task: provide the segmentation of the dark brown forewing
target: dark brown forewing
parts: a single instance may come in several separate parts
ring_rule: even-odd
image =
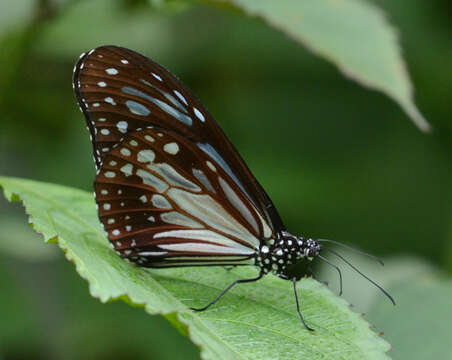
[[[236,183],[220,165],[214,161],[195,143],[176,133],[165,129],[154,128],[141,130],[129,134],[105,156],[103,164],[96,178],[95,189],[100,218],[111,242],[120,255],[144,266],[170,266],[203,264],[207,262],[227,264],[250,263],[262,244],[275,237],[269,225]]]
[[[85,115],[88,127],[91,135],[96,166],[99,170],[105,156],[111,149],[126,134],[137,129],[152,125],[175,131],[195,143],[203,144],[203,151],[212,158],[218,160],[254,205],[260,208],[275,231],[283,230],[284,226],[272,202],[215,121],[193,94],[174,76],[155,62],[131,50],[114,46],[102,46],[82,55],[74,69],[74,89],[81,108]]]

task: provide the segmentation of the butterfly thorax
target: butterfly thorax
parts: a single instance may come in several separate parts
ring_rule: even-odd
[[[256,265],[260,267],[265,274],[271,272],[276,275],[284,278],[288,268],[295,264],[302,262],[309,263],[320,251],[321,247],[315,240],[302,237],[297,237],[285,231],[282,231],[278,239],[271,245],[262,245],[256,258]]]

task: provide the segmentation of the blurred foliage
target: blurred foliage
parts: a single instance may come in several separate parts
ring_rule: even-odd
[[[173,71],[199,96],[231,139],[274,201],[291,232],[317,237],[326,237],[352,244],[380,255],[415,255],[451,275],[452,268],[452,141],[451,104],[452,88],[450,2],[442,0],[375,0],[399,30],[405,59],[416,90],[416,102],[434,128],[431,136],[420,133],[393,102],[379,93],[367,90],[341,76],[333,66],[259,21],[217,8],[171,1],[169,9],[163,1],[25,1],[0,4],[0,105],[2,126],[0,132],[0,174],[18,176],[53,182],[91,190],[94,173],[88,135],[72,94],[71,81],[72,67],[81,52],[104,43],[122,45],[146,54]],[[88,296],[86,284],[76,276],[73,266],[54,256],[26,259],[21,249],[29,235],[17,229],[17,218],[27,227],[22,211],[0,202],[1,226],[0,243],[19,242],[19,249],[11,250],[1,244],[0,273],[2,320],[0,324],[0,359],[134,358],[138,359],[196,359],[198,350],[164,321],[119,303],[102,305]],[[407,292],[394,291],[402,303],[394,309],[385,303],[376,306],[374,322],[390,342],[404,344],[393,351],[394,359],[416,358],[409,344],[421,344],[427,318],[430,329],[443,329],[444,322],[440,312],[431,312],[448,296],[449,280],[436,281],[429,287],[406,276]],[[431,300],[420,295],[437,288],[435,308],[428,306]],[[442,359],[436,351],[442,347],[425,343],[425,352]],[[24,239],[16,240],[9,232],[24,233]],[[404,273],[416,272],[410,264],[406,264]],[[417,309],[417,317],[409,318],[411,309]],[[395,323],[393,316],[399,312],[400,323]],[[345,296],[355,304],[354,293]],[[358,286],[351,280],[346,286]]]
[[[398,299],[398,306],[394,311],[388,312],[386,304],[383,304],[381,298],[377,299],[369,314],[368,320],[381,323],[385,325],[384,331],[391,340],[393,349],[391,355],[396,359],[427,359],[431,358],[444,359],[452,358],[452,351],[449,338],[451,334],[450,325],[452,321],[451,301],[452,295],[452,280],[440,272],[422,262],[411,259],[396,258],[387,263],[388,268],[399,275],[397,280],[393,278],[387,283],[388,290]],[[421,334],[416,337],[408,336],[413,333],[413,328]]]
[[[419,111],[414,103],[412,96],[412,86],[400,53],[400,48],[397,35],[393,28],[387,21],[383,13],[368,1],[356,0],[341,0],[331,1],[327,0],[307,1],[289,0],[278,2],[271,0],[231,0],[227,2],[233,4],[250,16],[257,16],[269,25],[286,34],[315,53],[334,63],[343,74],[363,85],[373,89],[377,89],[386,94],[399,104],[422,131],[430,131],[430,126]],[[214,5],[218,1],[213,0]]]
[[[344,286],[346,297],[352,299],[354,311],[363,313],[368,321],[375,325],[376,329],[383,331],[386,338],[390,339],[392,347],[390,354],[394,359],[405,359],[420,360],[433,358],[442,359],[451,359],[452,352],[450,346],[450,325],[452,321],[452,312],[450,307],[452,292],[452,280],[443,273],[431,265],[417,258],[409,256],[390,257],[383,268],[376,263],[359,255],[336,248],[349,260],[367,275],[388,290],[397,301],[397,305],[393,309],[387,298],[375,287],[349,268],[343,268]],[[332,288],[338,289],[337,273],[330,269],[322,268],[318,275],[322,278],[328,280]]]

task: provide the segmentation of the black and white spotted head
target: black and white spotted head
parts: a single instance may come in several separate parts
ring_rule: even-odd
[[[318,256],[321,250],[321,245],[313,239],[306,239],[303,237],[297,237],[286,231],[282,231],[276,240],[261,246],[256,257],[256,262],[257,266],[261,267],[264,273],[271,272],[283,278],[287,278],[286,273],[292,266],[301,263],[299,262],[309,263],[317,256]]]

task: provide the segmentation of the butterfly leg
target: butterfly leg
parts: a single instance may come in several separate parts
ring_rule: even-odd
[[[200,308],[191,308],[192,310],[197,311],[203,311],[210,307],[210,306],[214,304],[224,295],[233,287],[237,284],[242,283],[253,282],[258,280],[262,278],[263,274],[262,271],[257,277],[249,279],[236,280],[227,287],[212,301],[205,306]]]
[[[314,331],[314,329],[308,326],[305,321],[301,311],[300,308],[298,296],[296,286],[297,281],[296,277],[292,278],[292,279],[294,290],[295,297],[296,301],[297,311],[303,324],[306,328],[307,329],[311,331]]]

